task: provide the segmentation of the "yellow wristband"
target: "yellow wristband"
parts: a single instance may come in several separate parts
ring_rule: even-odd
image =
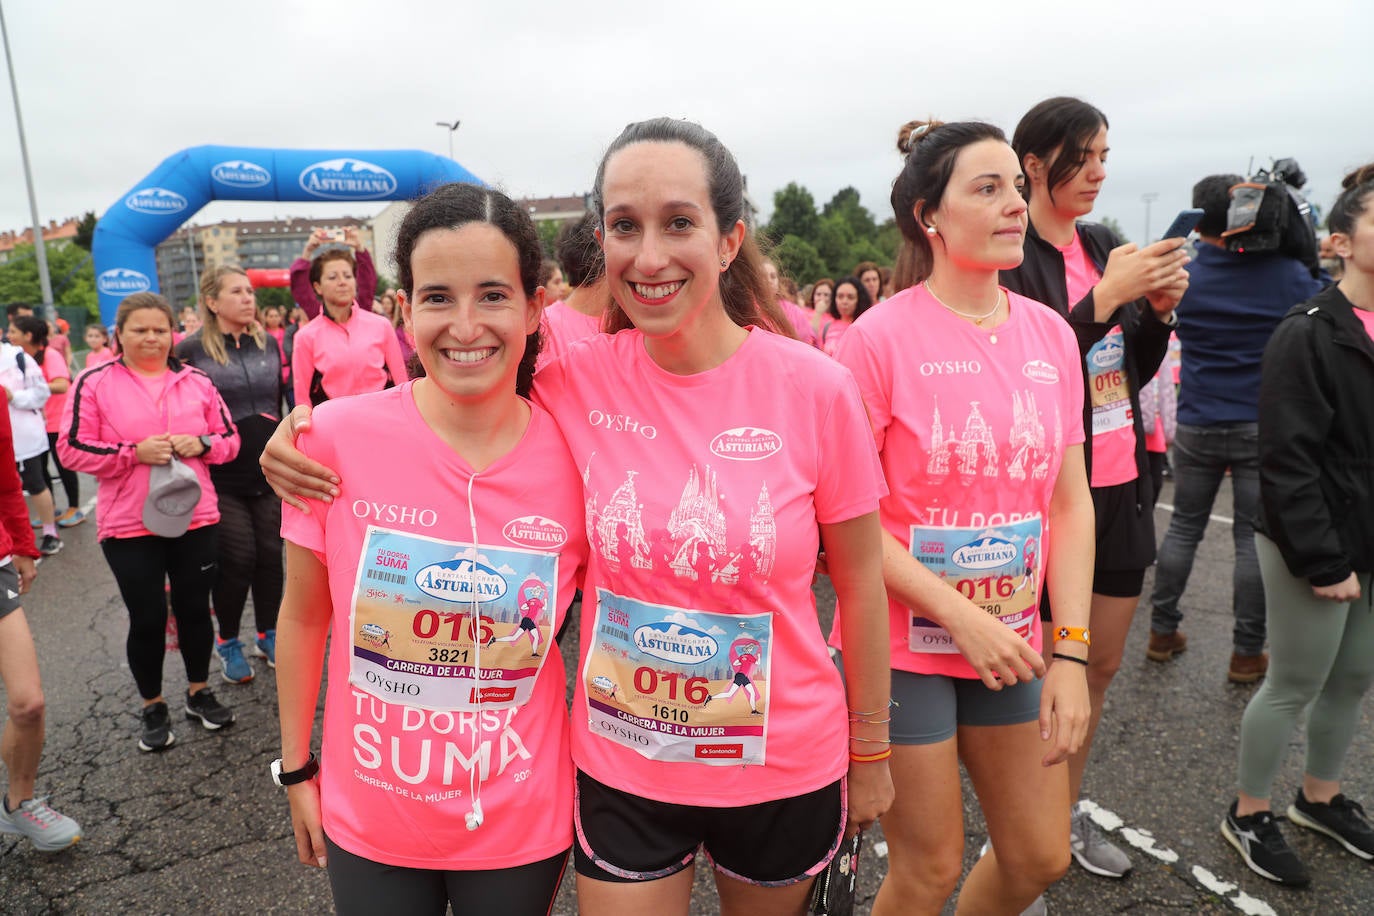
[[[858,762],[862,763],[882,761],[888,759],[892,756],[892,751],[890,747],[883,751],[869,755],[864,755],[856,754],[851,751],[849,757],[852,762]]]
[[[1080,642],[1091,647],[1091,641],[1090,630],[1085,627],[1078,627],[1061,626],[1053,628],[1054,642],[1065,641],[1073,641]]]

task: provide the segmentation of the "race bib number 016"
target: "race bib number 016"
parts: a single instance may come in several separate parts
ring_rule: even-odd
[[[771,657],[771,614],[730,615],[651,604],[598,589],[593,641],[583,672],[591,732],[655,760],[718,765],[762,765],[765,761]]]
[[[353,640],[349,678],[353,686],[388,702],[429,709],[469,709],[478,705],[496,708],[519,707],[528,701],[547,652],[558,650],[550,645],[557,605],[558,556],[537,551],[462,544],[370,527],[364,540],[352,602],[350,629]]]
[[[951,587],[1029,640],[1038,612],[1038,573],[1041,556],[1042,526],[1038,515],[992,528],[972,528],[912,526],[910,530],[910,552]],[[952,637],[934,621],[912,613],[909,631],[909,646],[912,652],[950,654],[959,653]]]
[[[1124,363],[1124,338],[1120,326],[1114,326],[1106,336],[1091,347],[1085,356],[1092,409],[1092,434],[1095,436],[1133,426],[1133,415]]]

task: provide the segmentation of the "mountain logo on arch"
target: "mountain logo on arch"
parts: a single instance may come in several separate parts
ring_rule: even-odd
[[[140,272],[126,268],[115,268],[102,272],[97,279],[98,290],[102,293],[109,295],[126,295],[151,290],[152,282],[148,276]]]
[[[217,182],[228,187],[244,189],[260,188],[270,184],[272,177],[270,171],[261,165],[245,160],[229,160],[215,165],[211,171],[212,178]]]
[[[168,189],[157,187],[138,189],[126,197],[125,204],[129,209],[139,213],[153,215],[165,215],[179,213],[187,209],[189,205],[187,200],[183,195]]]
[[[395,194],[398,184],[394,175],[385,168],[359,159],[345,157],[318,162],[302,170],[299,177],[299,185],[306,193],[321,199],[344,201],[386,199]]]

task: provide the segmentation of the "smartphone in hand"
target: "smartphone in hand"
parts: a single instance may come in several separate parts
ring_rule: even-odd
[[[1161,237],[1161,240],[1173,238],[1186,238],[1197,226],[1204,215],[1204,210],[1195,208],[1181,210]]]

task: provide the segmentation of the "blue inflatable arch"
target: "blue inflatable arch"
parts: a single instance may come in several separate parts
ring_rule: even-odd
[[[159,290],[154,248],[203,207],[213,200],[264,201],[362,201],[414,199],[441,184],[455,181],[481,184],[480,180],[452,159],[416,150],[292,150],[204,145],[183,150],[170,156],[111,207],[98,222],[94,234],[93,251],[101,320],[111,326],[119,301],[134,292]]]

